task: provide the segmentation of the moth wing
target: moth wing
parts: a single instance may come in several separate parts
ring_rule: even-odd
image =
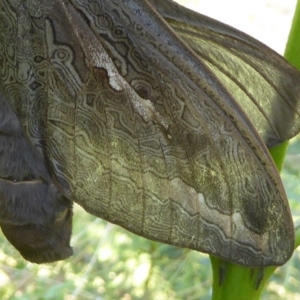
[[[85,56],[85,64],[89,69],[86,81],[74,88],[76,69],[53,68],[53,73],[70,74],[67,76],[57,76],[67,87],[64,98],[70,102],[70,92],[76,90],[73,117],[67,130],[62,130],[65,114],[58,114],[66,103],[56,96],[48,108],[48,125],[59,124],[48,131],[50,135],[60,131],[62,144],[59,150],[64,151],[67,140],[73,152],[74,169],[69,170],[72,195],[74,199],[92,213],[148,238],[180,246],[208,252],[245,265],[280,264],[290,256],[293,248],[293,228],[286,198],[280,179],[263,142],[246,116],[232,98],[201,63],[170,30],[159,15],[153,13],[146,4],[132,3],[132,7],[118,6],[111,2],[99,3],[95,7],[83,2],[75,4],[77,10],[84,14],[90,25],[68,4],[63,6],[77,39],[71,43],[80,46]],[[51,147],[51,161],[63,162],[54,150],[59,148],[54,138],[56,144]],[[51,44],[57,52],[60,43],[56,40]],[[54,86],[49,89],[55,94],[58,89]],[[133,14],[136,6],[141,16]],[[53,62],[52,66],[69,66]],[[134,22],[127,22],[129,15]],[[95,21],[101,19],[103,26]],[[69,62],[75,60],[71,55]]]
[[[271,147],[291,138],[300,132],[300,73],[281,56],[265,45],[244,33],[229,26],[180,6],[172,1],[163,1],[149,0],[159,11],[168,23],[176,32],[197,54],[205,64],[228,90],[236,101],[242,108],[252,122],[267,146]]]
[[[283,264],[291,255],[294,243],[293,226],[288,204],[280,178],[264,144],[251,122],[235,100],[201,61],[178,37],[156,11],[146,2],[128,1],[127,6],[111,1],[46,1],[39,1],[41,10],[5,7],[19,11],[7,12],[7,16],[24,14],[21,22],[12,22],[12,26],[31,24],[30,36],[24,33],[26,43],[16,45],[16,37],[7,36],[7,40],[12,39],[18,59],[22,58],[32,75],[27,78],[16,78],[13,84],[3,76],[1,88],[10,99],[19,115],[33,143],[43,150],[57,179],[57,185],[64,195],[82,205],[88,212],[121,226],[135,233],[150,239],[206,252],[243,265],[258,266]],[[12,93],[12,86],[18,87],[19,98]],[[21,99],[27,102],[31,109],[23,106]],[[11,64],[18,74],[19,66]],[[30,52],[26,47],[30,43]],[[42,12],[37,19],[37,12]]]

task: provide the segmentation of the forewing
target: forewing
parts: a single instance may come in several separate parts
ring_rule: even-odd
[[[146,1],[70,1],[60,0],[52,1],[32,0],[25,5],[4,3],[8,15],[16,16],[18,28],[11,30],[24,40],[24,44],[16,43],[17,37],[5,36],[1,41],[12,40],[17,63],[12,63],[2,76],[1,89],[11,100],[33,142],[39,140],[46,144],[46,148],[35,144],[47,157],[57,180],[57,185],[64,195],[80,204],[89,212],[147,238],[216,255],[242,265],[257,266],[282,264],[290,257],[294,246],[293,225],[285,193],[275,167],[262,140],[242,109],[208,69]],[[18,74],[22,69],[19,65],[22,57],[30,75],[24,78],[13,77],[20,96],[14,97],[8,73]],[[10,63],[9,53],[4,52],[5,66]],[[22,108],[23,101],[29,104]],[[28,118],[34,116],[35,123]],[[39,138],[34,135],[35,128]],[[30,44],[30,51],[25,47]]]

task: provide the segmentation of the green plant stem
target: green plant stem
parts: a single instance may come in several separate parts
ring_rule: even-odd
[[[291,28],[286,46],[284,57],[293,65],[299,70],[300,70],[300,1],[298,0],[297,3],[292,23]]]
[[[264,289],[271,275],[273,274],[277,267],[255,268],[250,268],[244,267],[228,262],[222,260],[211,255],[210,257],[213,273],[213,291],[212,300],[229,300],[233,299],[238,300],[259,300]],[[300,70],[300,0],[298,0],[285,52],[285,58],[293,65]],[[280,173],[288,145],[288,141],[269,149],[270,153]],[[295,233],[296,237],[295,242],[295,248],[300,245],[300,222],[297,223],[299,224],[295,226]]]
[[[300,70],[300,0],[298,0],[296,6],[295,12],[292,23],[285,51],[284,56],[287,60],[299,70]],[[295,250],[299,245],[300,247],[300,221],[298,220],[295,225]]]
[[[263,268],[250,268],[244,267],[228,262],[226,262],[214,256],[210,256],[213,272],[213,295],[212,299],[215,300],[233,299],[238,300],[256,300],[260,299],[261,294],[263,290],[264,282],[261,280],[267,280]]]
[[[300,244],[300,219],[298,219],[295,223],[295,250]]]

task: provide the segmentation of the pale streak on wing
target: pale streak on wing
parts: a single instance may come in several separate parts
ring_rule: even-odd
[[[73,25],[78,39],[81,43],[82,48],[87,49],[86,54],[86,58],[90,67],[97,67],[106,69],[108,74],[110,84],[112,88],[118,91],[126,90],[129,98],[133,104],[133,106],[146,122],[153,120],[159,121],[167,130],[168,126],[168,121],[162,117],[149,100],[141,98],[134,92],[129,87],[129,85],[119,73],[112,61],[101,44],[93,34],[89,31],[89,27],[83,22],[78,26],[73,12],[69,12],[68,16],[70,21]],[[63,7],[67,13],[66,6]]]

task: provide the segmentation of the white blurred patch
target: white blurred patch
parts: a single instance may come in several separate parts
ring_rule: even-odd
[[[174,0],[177,2],[192,9],[232,26],[254,37],[270,47],[278,53],[283,54],[288,36],[295,8],[297,0],[227,0]]]

